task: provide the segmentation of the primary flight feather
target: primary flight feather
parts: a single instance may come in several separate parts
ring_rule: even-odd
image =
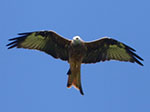
[[[82,89],[80,72],[81,64],[84,63],[86,64],[100,62],[100,61],[113,60],[125,61],[134,63],[135,62],[140,65],[143,66],[143,64],[139,60],[143,61],[143,59],[133,52],[135,52],[135,50],[134,49],[114,39],[106,37],[90,42],[85,42],[78,36],[73,37],[73,40],[69,40],[62,37],[56,33],[52,31],[36,31],[38,32],[19,33],[20,37],[9,39],[9,41],[13,41],[11,43],[7,44],[9,50],[10,49],[16,47],[18,48],[33,49],[39,50],[44,52],[50,55],[55,58],[59,58],[62,60],[67,61],[70,65],[70,67],[67,74],[68,74],[68,81],[67,86],[69,89],[72,85],[73,86],[78,89],[82,95],[84,94]]]

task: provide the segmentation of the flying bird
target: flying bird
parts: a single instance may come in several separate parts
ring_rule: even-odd
[[[73,86],[79,90],[82,95],[84,95],[81,84],[81,75],[80,77],[81,71],[80,73],[81,64],[89,64],[98,62],[103,61],[101,62],[108,60],[116,60],[130,62],[134,63],[135,62],[140,65],[143,66],[143,64],[139,60],[143,61],[143,59],[133,52],[135,52],[135,50],[134,49],[128,46],[123,43],[116,40],[108,37],[104,37],[100,39],[90,42],[85,42],[78,36],[73,37],[73,40],[70,40],[63,37],[59,35],[53,31],[36,31],[38,32],[19,33],[20,37],[9,39],[9,41],[13,41],[11,43],[7,44],[9,50],[10,49],[15,47],[18,48],[33,49],[42,51],[48,54],[57,59],[60,59],[64,61],[69,61],[67,62],[71,65],[67,73],[68,74],[68,78],[67,87],[70,88]]]

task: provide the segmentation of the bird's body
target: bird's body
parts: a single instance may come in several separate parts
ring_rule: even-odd
[[[80,72],[81,66],[84,56],[86,53],[86,48],[83,41],[81,40],[79,36],[75,36],[77,37],[74,37],[71,43],[69,50],[70,51],[69,54],[69,58],[70,70],[70,74],[67,75],[69,75],[68,77],[68,81],[67,86],[69,89],[72,85],[76,88],[79,89],[81,94],[83,94],[81,83],[81,79]]]
[[[98,62],[107,60],[111,60],[128,61],[133,63],[135,62],[142,66],[144,65],[138,60],[144,60],[136,54],[134,53],[135,51],[134,49],[114,39],[106,37],[90,42],[85,42],[78,36],[73,37],[73,40],[69,40],[64,38],[52,31],[39,31],[37,32],[24,33],[18,34],[23,36],[15,38],[10,39],[11,43],[6,46],[9,46],[8,50],[9,49],[15,47],[19,48],[34,49],[38,50],[43,51],[52,56],[55,58],[59,58],[62,60],[67,61],[70,65],[70,67],[68,73],[68,81],[67,86],[69,89],[72,85],[73,86],[81,91],[79,92],[83,95],[84,94],[82,89],[81,82],[81,78],[80,74],[81,64],[95,63]]]

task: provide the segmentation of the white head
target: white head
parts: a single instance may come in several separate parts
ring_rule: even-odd
[[[72,42],[74,44],[78,44],[83,43],[83,40],[78,36],[74,36]]]

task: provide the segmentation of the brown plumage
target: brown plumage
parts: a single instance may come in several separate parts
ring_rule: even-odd
[[[7,44],[9,50],[10,49],[16,47],[18,48],[33,49],[39,50],[44,52],[52,56],[57,59],[59,58],[62,60],[66,61],[70,64],[70,68],[67,74],[68,74],[68,81],[67,86],[69,89],[72,85],[73,86],[78,89],[82,95],[84,94],[82,89],[81,82],[81,78],[80,71],[82,62],[86,64],[100,62],[100,61],[113,60],[126,61],[134,63],[135,62],[140,65],[143,66],[143,65],[139,60],[143,61],[143,59],[133,52],[135,52],[135,50],[134,49],[114,39],[106,37],[95,41],[89,42],[84,42],[79,36],[75,36],[72,41],[64,38],[52,31],[39,31],[37,32],[22,33],[18,34],[22,37],[20,37],[9,39],[9,41],[13,41],[11,43]]]

